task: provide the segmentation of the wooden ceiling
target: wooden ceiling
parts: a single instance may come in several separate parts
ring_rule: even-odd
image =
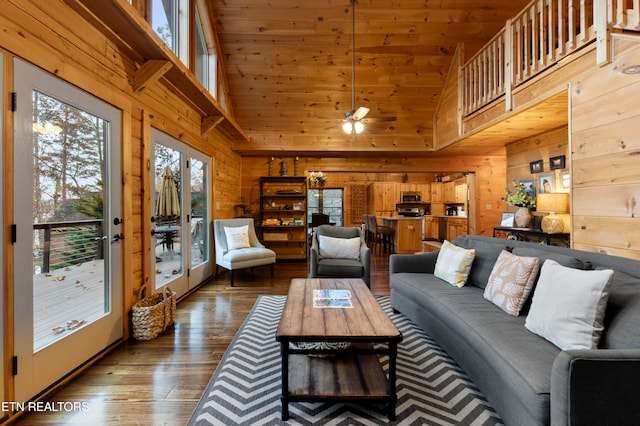
[[[244,155],[294,155],[343,156],[433,154],[433,117],[453,55],[459,43],[463,43],[466,58],[474,54],[530,1],[524,0],[358,0],[355,7],[355,107],[364,106],[371,109],[366,118],[396,116],[396,121],[367,124],[364,132],[353,139],[341,130],[344,114],[352,109],[352,6],[349,0],[206,0],[215,24],[232,110],[236,120],[251,138],[250,142],[237,143],[235,148]]]

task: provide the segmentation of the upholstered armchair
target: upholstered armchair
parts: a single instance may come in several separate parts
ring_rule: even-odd
[[[238,218],[236,219],[223,219],[214,221],[214,237],[216,257],[216,267],[215,280],[218,277],[219,267],[229,270],[230,274],[231,286],[234,286],[234,271],[239,269],[250,268],[257,266],[270,265],[272,278],[274,274],[274,265],[276,261],[276,256],[275,252],[267,248],[258,241],[255,231],[253,218]]]
[[[321,225],[314,229],[310,254],[310,267],[309,278],[361,278],[370,287],[370,251],[365,242],[360,227],[342,227],[327,225]]]

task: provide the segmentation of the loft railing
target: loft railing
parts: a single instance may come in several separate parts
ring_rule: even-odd
[[[606,0],[607,6],[607,23],[612,27],[618,29],[636,31],[640,31],[640,0]]]
[[[462,67],[461,73],[462,83],[462,109],[464,117],[471,114],[505,94],[506,109],[511,110],[511,93],[512,89],[536,76],[565,57],[596,39],[596,24],[601,24],[605,29],[612,28],[627,30],[640,31],[640,0],[534,0],[515,17],[507,21],[504,29],[500,32]],[[594,9],[606,9],[606,23],[604,17],[596,17],[600,22],[594,22]],[[603,51],[607,51],[606,42]]]

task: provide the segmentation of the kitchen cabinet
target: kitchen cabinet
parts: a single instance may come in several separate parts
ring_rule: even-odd
[[[455,190],[455,203],[465,204],[466,206],[467,200],[467,196],[468,186],[466,182],[460,182],[456,181]]]
[[[464,235],[468,234],[468,222],[467,218],[448,217],[446,218],[447,224],[447,232],[446,239],[450,241],[454,239],[460,235]]]
[[[399,201],[400,197],[396,183],[382,182],[377,182],[370,184],[367,188],[367,213],[379,216],[383,215],[387,215],[396,210],[396,205]]]
[[[417,185],[417,189],[422,195],[422,202],[425,203],[430,203],[431,201],[431,185],[428,183],[424,183],[426,184],[421,184]]]
[[[442,203],[443,201],[443,184],[439,182],[434,182],[430,184],[431,194],[431,203]]]
[[[455,184],[452,180],[451,182],[447,182],[443,184],[442,185],[443,189],[442,190],[442,194],[443,202],[446,203],[454,203],[456,202],[455,191]]]
[[[277,259],[307,259],[307,198],[306,177],[302,176],[288,177],[260,177],[260,205],[261,221],[258,230],[258,235],[262,243],[276,253]]]
[[[439,224],[441,219],[439,217],[431,216],[424,216],[424,240],[440,240],[439,229]]]

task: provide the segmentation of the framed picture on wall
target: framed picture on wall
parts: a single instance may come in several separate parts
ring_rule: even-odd
[[[550,170],[562,169],[566,168],[565,167],[566,160],[564,155],[560,155],[562,156],[551,157],[549,160],[550,166]]]
[[[540,173],[544,171],[543,163],[543,159],[531,162],[530,163],[530,173],[534,174],[536,173]]]
[[[554,192],[554,174],[541,174],[538,178],[538,193],[545,193]]]
[[[515,214],[514,212],[503,212],[501,216],[501,220],[500,225],[502,227],[512,227],[514,226]]]
[[[525,191],[529,196],[534,197],[535,197],[536,193],[535,188],[535,180],[533,179],[527,179],[525,180],[520,180],[519,183],[524,185],[525,189]]]
[[[561,192],[569,192],[570,188],[570,172],[568,171],[564,171],[559,174],[561,188]]]

